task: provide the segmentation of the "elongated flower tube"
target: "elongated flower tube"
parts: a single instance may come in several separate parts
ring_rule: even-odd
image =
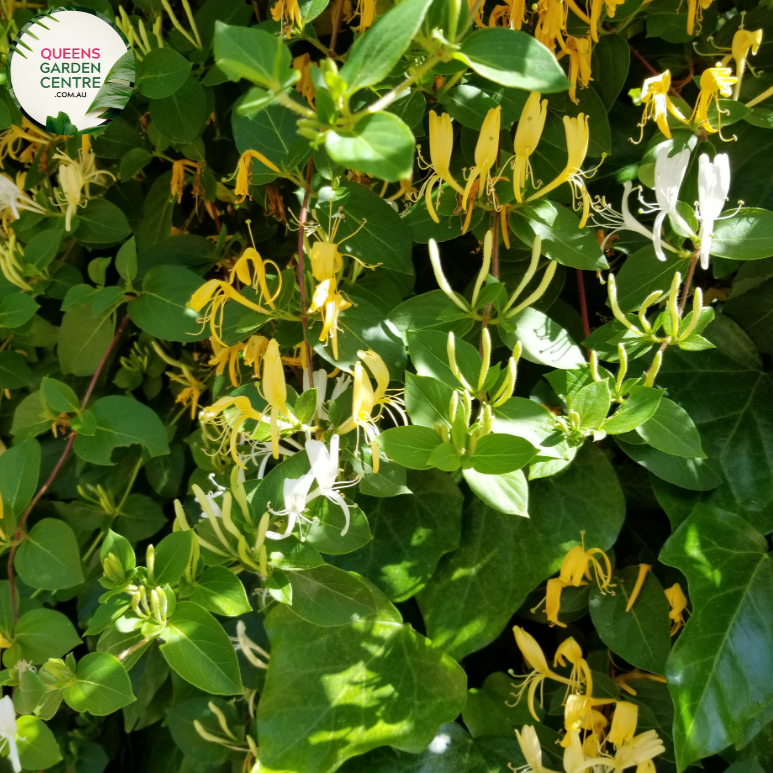
[[[566,46],[563,36],[566,31],[568,8],[562,0],[538,0],[537,7],[538,21],[534,31],[535,38],[554,53],[557,45],[566,52]]]
[[[320,283],[315,289],[309,310],[312,314],[317,311],[321,312],[323,324],[319,336],[319,341],[325,341],[329,338],[334,359],[338,359],[338,333],[339,329],[338,322],[340,313],[353,305],[338,291],[335,279],[329,279]]]
[[[587,88],[591,80],[591,63],[592,45],[590,36],[579,37],[569,36],[566,40],[566,45],[569,52],[569,79],[572,85],[569,91],[569,96],[576,105],[579,101],[576,96],[578,82],[582,88]]]
[[[524,725],[521,730],[515,729],[515,735],[521,751],[526,762],[526,767],[518,770],[524,773],[555,773],[542,765],[542,749],[535,728],[532,726]]]
[[[286,404],[287,391],[283,365],[278,343],[274,338],[268,345],[263,362],[263,378],[261,383],[262,395],[270,406],[271,438],[273,459],[279,459],[279,433],[278,420],[280,413],[289,419],[293,419]]]
[[[188,306],[198,313],[208,305],[208,309],[204,317],[197,320],[204,325],[209,324],[212,337],[222,345],[225,345],[221,338],[222,324],[225,304],[229,300],[233,300],[244,306],[267,316],[271,316],[271,311],[258,304],[253,303],[236,290],[230,283],[216,279],[209,280],[196,291],[188,302]]]
[[[583,545],[577,545],[571,548],[563,559],[559,574],[562,581],[567,585],[578,587],[594,579],[602,592],[608,591],[612,587],[611,578],[611,565],[609,559],[601,549],[595,548],[585,549],[583,539]],[[595,556],[601,556],[603,564],[598,560]]]
[[[699,238],[700,242],[700,261],[703,269],[708,269],[710,260],[713,230],[716,219],[720,216],[729,192],[730,178],[729,158],[727,154],[717,154],[712,162],[706,154],[702,154],[699,158],[699,169],[698,180],[699,206],[697,214],[700,224]]]
[[[453,129],[449,113],[444,113],[438,116],[434,111],[429,111],[429,133],[431,165],[433,173],[422,187],[428,212],[435,222],[440,222],[432,201],[432,192],[436,183],[445,182],[459,194],[464,196],[464,189],[454,178],[450,172],[450,163],[453,150]]]
[[[481,128],[475,151],[475,165],[470,172],[463,194],[462,206],[465,211],[467,210],[469,196],[474,182],[479,179],[478,196],[483,195],[487,188],[490,180],[490,171],[497,161],[501,116],[501,107],[498,106],[489,110]]]
[[[695,23],[701,24],[703,11],[709,8],[714,0],[687,0],[688,4],[687,19],[687,24],[686,28],[688,35],[693,35],[695,30]]]
[[[303,28],[303,22],[299,5],[298,0],[277,0],[270,12],[273,20],[278,22],[285,21],[290,27],[295,26],[299,28]]]
[[[239,160],[237,168],[236,182],[234,192],[241,202],[250,194],[250,186],[251,164],[253,159],[256,159],[280,176],[281,172],[278,167],[261,153],[254,150],[248,150],[243,153]],[[272,10],[272,16],[277,8],[283,4],[284,0],[279,0]],[[292,3],[297,6],[297,0],[287,0]]]
[[[606,739],[617,747],[621,747],[623,744],[632,742],[635,735],[638,718],[638,705],[625,701],[618,701],[615,706],[612,723]]]
[[[657,257],[662,261],[666,260],[662,238],[662,227],[667,215],[677,221],[683,231],[690,233],[691,229],[678,213],[677,208],[679,192],[690,160],[690,151],[686,148],[670,158],[668,145],[664,145],[659,148],[656,158],[655,171],[655,190],[657,206],[648,208],[650,212],[658,211],[651,236]]]
[[[567,660],[572,666],[569,689],[573,693],[583,692],[589,696],[593,694],[593,682],[590,668],[583,656],[582,649],[573,637],[568,637],[559,646],[556,651],[553,663],[554,667],[557,665],[566,666]]]
[[[754,31],[739,29],[734,35],[730,56],[724,58],[722,64],[726,65],[731,56],[735,62],[735,73],[737,80],[733,94],[733,99],[738,100],[740,96],[740,92],[749,54],[756,55],[762,42],[763,30],[761,29]]]
[[[15,219],[19,219],[19,210],[29,210],[41,213],[45,212],[44,208],[35,202],[20,189],[17,184],[6,175],[0,175],[0,211],[10,209]]]
[[[637,765],[637,773],[643,773],[648,769],[642,767],[656,756],[665,752],[665,747],[655,730],[649,730],[634,737],[630,743],[625,743],[618,748],[612,761],[615,773]],[[653,770],[653,766],[648,766],[649,770]]]
[[[580,228],[584,227],[590,210],[590,198],[585,186],[581,169],[587,153],[589,138],[589,117],[580,112],[576,117],[563,116],[567,148],[567,162],[565,168],[555,179],[532,194],[526,201],[530,201],[545,195],[566,182],[571,184],[573,199],[579,198],[582,202],[582,215],[580,223]]]
[[[730,97],[733,93],[733,85],[737,82],[737,78],[731,74],[731,69],[723,67],[715,67],[706,69],[702,74],[700,80],[700,91],[692,117],[704,131],[711,133],[718,133],[721,128],[721,116],[722,112],[719,106],[719,96]],[[709,117],[709,110],[712,104],[716,106],[717,116],[717,127],[712,126]]]
[[[513,164],[513,185],[515,198],[519,202],[523,202],[522,193],[528,177],[534,186],[534,180],[530,160],[539,143],[547,116],[548,100],[541,100],[541,95],[537,92],[531,92],[522,111],[516,130],[514,141],[515,158]]]
[[[639,125],[641,129],[640,141],[647,121],[650,117],[656,122],[663,135],[670,139],[671,133],[666,116],[670,114],[681,122],[687,124],[688,120],[674,104],[668,94],[671,87],[671,72],[667,70],[660,75],[645,80],[641,92],[641,100],[645,107],[642,119]]]
[[[22,769],[20,761],[16,738],[17,728],[15,710],[12,698],[6,694],[0,701],[0,737],[3,741],[8,743],[9,751],[9,756],[15,773],[20,773]]]
[[[591,0],[590,11],[590,31],[593,41],[599,43],[598,30],[602,7],[606,7],[607,17],[614,18],[617,6],[623,4],[625,0]]]
[[[270,260],[263,260],[258,251],[253,247],[248,247],[236,262],[230,272],[229,281],[232,285],[237,277],[243,284],[251,286],[255,290],[260,292],[261,300],[264,300],[272,309],[276,308],[274,302],[280,293],[282,285],[281,272],[276,263]],[[278,286],[273,296],[269,291],[266,278],[266,269],[269,265],[273,267],[278,279]]]

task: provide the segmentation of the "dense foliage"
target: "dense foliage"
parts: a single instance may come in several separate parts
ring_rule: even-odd
[[[303,0],[194,2],[79,0],[117,22],[136,54],[136,80],[128,105],[107,127],[80,137],[54,135],[23,118],[6,87],[0,88],[0,542],[9,578],[0,581],[1,733],[4,770],[100,772],[108,768],[161,772],[436,773],[679,771],[758,773],[773,769],[773,401],[769,371],[773,349],[773,13],[770,2],[747,0],[470,0]],[[3,51],[39,7],[3,0]],[[124,61],[115,89],[125,94],[130,66]]]

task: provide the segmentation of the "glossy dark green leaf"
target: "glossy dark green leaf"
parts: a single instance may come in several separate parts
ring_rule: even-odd
[[[35,588],[55,590],[73,587],[84,581],[78,547],[74,532],[65,522],[47,517],[34,525],[18,549],[15,567],[25,583]]]
[[[387,743],[415,754],[422,751],[432,739],[439,725],[457,716],[465,702],[466,680],[463,671],[448,655],[402,622],[387,600],[374,621],[323,628],[305,622],[281,605],[270,613],[266,622],[272,653],[265,686],[258,709],[259,741],[263,763],[273,769],[302,770],[308,773],[323,773],[339,766],[346,759]],[[295,689],[301,679],[305,689]]]
[[[756,260],[773,256],[773,212],[757,208],[743,208],[731,217],[717,221],[713,230],[710,252],[714,255],[735,260]]]
[[[189,77],[183,84],[169,96],[159,99],[150,99],[150,115],[154,125],[165,137],[174,142],[187,144],[193,142],[202,132],[207,119],[207,105],[204,89],[196,79]]]
[[[89,305],[75,304],[65,312],[62,322],[57,352],[63,373],[79,376],[94,375],[113,337],[114,331],[114,322],[112,314],[104,312],[99,315],[94,315]]]
[[[22,659],[30,661],[34,665],[41,665],[51,658],[60,658],[80,644],[81,640],[69,619],[61,612],[43,608],[29,610],[20,616],[15,629],[15,641],[20,646]],[[3,664],[8,665],[5,659]]]
[[[677,762],[681,769],[692,762],[718,751],[742,738],[745,726],[773,701],[773,575],[767,541],[739,516],[712,508],[698,507],[663,547],[660,557],[662,561],[681,570],[687,577],[693,612],[673,650],[667,664],[668,685],[676,707],[674,730]]]
[[[186,81],[193,65],[179,53],[170,47],[165,47],[151,50],[138,64],[137,81],[137,87],[142,95],[151,99],[158,99],[170,96]]]

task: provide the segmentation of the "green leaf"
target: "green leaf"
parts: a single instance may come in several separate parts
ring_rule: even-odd
[[[25,262],[29,263],[42,270],[48,266],[54,259],[59,249],[62,238],[62,231],[57,228],[50,228],[50,229],[36,233],[25,246],[24,258]]]
[[[81,640],[69,619],[61,612],[43,608],[37,608],[29,611],[20,616],[14,632],[15,642],[20,646],[22,659],[30,661],[34,665],[41,665],[51,658],[59,658],[80,644]]]
[[[125,183],[131,179],[135,174],[143,169],[153,160],[153,156],[149,152],[143,148],[133,148],[126,153],[121,160],[119,171],[120,180]],[[168,49],[156,49],[160,51],[170,50]]]
[[[740,517],[724,511],[699,506],[662,548],[661,561],[682,571],[687,577],[693,612],[674,647],[667,663],[668,686],[677,709],[674,724],[677,764],[681,769],[740,740],[748,724],[773,701],[773,575],[767,541]]]
[[[583,387],[568,398],[567,403],[570,410],[575,411],[579,416],[581,429],[598,429],[606,418],[611,402],[611,396],[607,380],[593,382]]]
[[[663,391],[652,387],[637,386],[631,389],[629,396],[621,406],[602,424],[602,429],[609,434],[618,434],[628,432],[645,423],[655,415],[663,395]]]
[[[101,652],[93,652],[84,656],[78,663],[74,680],[63,689],[64,701],[76,711],[89,713],[96,716],[106,716],[129,704],[135,700],[129,676],[121,662],[113,655]]]
[[[27,364],[25,357],[20,353],[13,351],[4,351],[0,353],[0,390],[17,389],[28,385],[32,377],[32,372]]]
[[[522,242],[528,247],[532,246],[535,236],[541,236],[541,251],[543,255],[564,265],[585,270],[598,271],[609,267],[592,230],[587,228],[580,229],[578,220],[572,211],[555,202],[542,198],[512,213],[510,220],[511,227]]]
[[[99,248],[112,246],[121,242],[130,235],[131,229],[124,213],[112,202],[102,198],[93,198],[88,201],[85,208],[78,210],[79,225],[75,235],[78,242],[90,248]]]
[[[228,25],[218,21],[215,25],[214,45],[215,63],[233,81],[245,78],[266,89],[277,91],[285,85],[290,74],[291,56],[289,49],[279,37],[259,29]]]
[[[630,611],[625,611],[638,577],[638,567],[632,566],[624,569],[616,579],[613,591],[602,593],[595,584],[591,590],[589,606],[592,621],[603,642],[616,654],[634,666],[647,672],[663,675],[671,646],[670,631],[669,606],[663,588],[657,578],[649,571],[640,592]]]
[[[347,57],[346,62],[339,75],[347,85],[350,94],[358,90],[378,83],[388,76],[396,66],[418,30],[432,0],[405,0],[377,19],[370,29],[354,43]]]
[[[570,84],[554,55],[542,44],[526,33],[501,27],[490,27],[476,30],[463,41],[460,52],[453,56],[467,64],[477,73],[494,82],[505,86],[544,93],[566,91]]]
[[[707,458],[703,452],[699,433],[695,425],[687,412],[674,402],[666,398],[662,398],[653,416],[646,422],[636,427],[636,431],[648,444],[665,453],[679,456],[697,458]]]
[[[406,372],[405,401],[406,409],[413,423],[433,429],[437,426],[450,426],[449,411],[450,400],[454,390],[446,384],[434,378],[414,375]]]
[[[461,547],[441,560],[438,570],[418,598],[431,640],[458,659],[487,645],[499,635],[511,617],[535,587],[558,570],[567,551],[580,542],[580,531],[585,530],[585,545],[608,549],[614,542],[624,518],[624,500],[615,472],[601,450],[587,443],[571,465],[554,476],[530,482],[529,518],[517,518],[497,512],[476,499],[469,502],[464,513]],[[512,545],[517,545],[527,559],[513,562]]]
[[[196,604],[184,601],[179,603],[163,634],[165,643],[161,645],[161,650],[169,666],[186,681],[206,692],[218,695],[233,695],[242,693],[242,688],[238,662],[234,648],[224,629],[211,614]]]
[[[129,48],[113,65],[104,80],[96,96],[86,112],[103,111],[112,108],[123,110],[133,93],[135,77],[135,59],[133,50]]]
[[[45,770],[54,766],[62,759],[61,753],[56,738],[50,729],[36,716],[27,715],[18,717],[16,721],[16,736],[19,759],[23,769],[34,771]]]
[[[8,518],[9,512],[15,520],[20,517],[35,494],[38,484],[40,471],[41,449],[39,443],[34,440],[28,440],[8,449],[0,455],[0,495],[4,509],[4,518]]]
[[[184,144],[192,143],[203,131],[207,118],[207,102],[204,90],[200,83],[190,76],[174,93],[161,99],[151,99],[149,109],[153,124],[164,137],[173,142]]]
[[[193,65],[175,50],[169,47],[154,49],[146,54],[138,66],[137,81],[137,88],[142,95],[151,99],[160,99],[170,96],[182,86],[190,74]]]
[[[195,698],[175,705],[166,712],[171,734],[178,746],[185,751],[186,756],[200,764],[211,765],[223,762],[230,751],[224,746],[204,739],[197,731],[193,721],[198,721],[204,730],[216,736],[223,732],[216,714],[211,710],[209,696],[205,698]],[[236,729],[240,721],[233,704],[215,698],[212,703],[225,717],[229,727]]]
[[[78,546],[73,530],[64,522],[56,519],[46,518],[36,523],[19,547],[16,558],[16,569],[24,582],[34,588],[53,590],[69,588],[79,584],[84,581]]]
[[[456,718],[465,702],[466,680],[463,671],[451,658],[407,625],[401,625],[395,610],[387,605],[378,620],[322,629],[304,621],[281,605],[270,612],[265,623],[273,653],[258,709],[258,720],[261,763],[274,770],[301,770],[305,773],[325,773],[336,768],[346,759],[388,743],[415,754],[425,749],[441,723]],[[305,686],[301,692],[296,687],[301,681]]]
[[[572,339],[567,331],[542,311],[528,307],[511,318],[516,327],[515,331],[499,330],[503,342],[511,349],[520,341],[523,347],[523,357],[529,361],[555,368],[568,369],[582,366],[585,362],[582,350]]]
[[[111,457],[114,448],[136,444],[145,445],[151,457],[168,454],[169,450],[165,428],[155,411],[134,399],[117,395],[101,397],[91,408],[97,422],[96,430],[93,436],[77,435],[74,445],[75,453],[84,460],[100,465],[112,465]]]
[[[179,581],[192,558],[196,539],[193,530],[172,532],[162,539],[155,549],[153,576],[156,585],[174,585]]]
[[[629,69],[631,54],[626,40],[616,35],[605,35],[600,37],[598,43],[593,47],[592,62],[592,70],[594,74],[593,87],[600,97],[607,111],[612,109],[626,81]]]
[[[479,473],[490,475],[500,475],[513,472],[528,464],[538,452],[530,442],[522,438],[507,434],[491,433],[480,438],[470,459],[474,470]]]
[[[186,268],[168,265],[159,265],[148,270],[143,280],[142,292],[138,299],[129,305],[128,309],[133,321],[143,330],[153,336],[168,341],[193,342],[209,336],[209,328],[202,325],[197,321],[198,314],[186,305],[193,294],[202,284],[201,278]]]
[[[89,376],[95,373],[113,337],[114,331],[113,315],[107,311],[95,316],[88,305],[73,304],[65,313],[62,320],[57,351],[60,365],[64,374],[72,374],[76,376]]]
[[[46,405],[55,413],[78,413],[80,410],[80,402],[75,393],[67,384],[52,378],[44,377],[41,382],[41,396]]]
[[[401,602],[416,594],[427,582],[434,572],[440,557],[458,547],[461,522],[462,494],[449,476],[437,470],[422,472],[409,472],[407,481],[412,493],[398,496],[378,498],[358,495],[358,504],[367,512],[373,539],[365,547],[337,558],[334,562],[341,568],[360,573],[380,588],[392,601]]]
[[[311,154],[308,140],[297,133],[297,114],[273,101],[260,112],[249,116],[240,115],[237,104],[232,116],[232,128],[237,149],[241,155],[249,149],[258,151],[277,167],[293,169],[304,164]],[[276,173],[257,159],[253,159],[251,165],[251,182],[253,186],[270,182],[277,178]]]
[[[448,334],[433,330],[408,330],[406,337],[412,362],[420,376],[434,378],[454,388],[460,388],[461,384],[449,367],[447,350]],[[477,384],[481,366],[480,356],[476,348],[462,339],[455,339],[455,354],[458,368],[469,384]]]
[[[417,470],[425,470],[429,468],[428,459],[433,450],[443,442],[441,437],[434,430],[420,426],[403,426],[389,429],[377,436],[377,440],[380,447],[389,458],[407,468]]]
[[[321,552],[327,554],[343,554],[360,548],[371,540],[371,533],[367,517],[357,505],[349,504],[349,528],[343,537],[342,532],[346,524],[346,518],[341,507],[323,497],[318,497],[310,502],[308,508],[308,516],[313,522],[305,533],[305,540]]]
[[[373,587],[356,575],[327,564],[323,564],[306,570],[286,572],[292,591],[292,610],[305,620],[319,626],[335,626],[370,618],[378,612],[380,595],[374,592]]]
[[[79,133],[77,126],[71,122],[68,114],[60,110],[56,116],[46,116],[46,131],[63,136],[73,136]]]
[[[717,220],[714,226],[711,244],[711,254],[734,260],[756,260],[773,256],[773,212],[757,208],[743,208],[735,215],[727,219]]]
[[[415,140],[411,131],[401,119],[391,113],[380,112],[368,116],[357,123],[353,129],[347,131],[332,129],[325,133],[325,149],[334,161],[344,166],[388,182],[396,182],[409,176],[413,167]],[[404,0],[398,9],[407,3],[426,2],[426,0]]]
[[[241,581],[232,571],[222,566],[212,566],[206,568],[194,587],[191,600],[209,611],[219,615],[234,617],[250,612],[251,608],[244,586]]]
[[[474,467],[463,471],[465,479],[472,490],[487,506],[502,513],[528,517],[528,485],[523,471],[517,470],[503,474],[485,474],[478,471]]]
[[[35,314],[38,308],[40,308],[39,304],[28,295],[21,292],[13,292],[0,299],[0,327],[10,328],[11,329],[18,328],[27,323]]]
[[[471,688],[468,692],[467,702],[462,716],[465,724],[473,738],[488,736],[512,736],[514,729],[520,729],[525,724],[533,724],[534,720],[528,709],[527,700],[513,702],[513,678],[504,672],[495,672],[488,675],[480,688]],[[544,715],[544,711],[537,705],[536,710],[539,716]]]

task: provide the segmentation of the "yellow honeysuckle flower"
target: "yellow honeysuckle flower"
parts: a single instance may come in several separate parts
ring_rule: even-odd
[[[590,32],[594,42],[599,42],[598,31],[599,22],[602,7],[606,6],[606,13],[609,18],[614,18],[617,6],[623,4],[625,0],[591,0],[590,13]]]
[[[296,92],[297,90],[313,109],[315,105],[314,102],[316,93],[310,75],[311,59],[309,54],[306,53],[293,59],[292,64],[293,68],[302,74],[295,86]]]
[[[216,340],[212,340],[213,355],[208,364],[215,367],[216,376],[222,375],[227,365],[229,369],[229,378],[232,386],[238,387],[241,381],[238,365],[238,358],[241,353],[244,364],[253,367],[254,375],[257,380],[260,376],[262,361],[268,346],[269,339],[257,334],[251,336],[246,343],[240,343],[230,347],[224,346]]]
[[[575,546],[569,550],[562,561],[559,576],[565,585],[573,585],[576,589],[594,579],[603,593],[613,587],[611,580],[612,576],[612,567],[606,553],[599,548],[585,549],[585,538],[583,533],[583,544]],[[603,567],[595,556],[601,556],[604,563]]]
[[[179,204],[181,201],[185,183],[185,173],[189,169],[198,176],[200,170],[198,162],[187,159],[180,159],[173,162],[172,167],[172,175],[170,187],[172,196],[177,198]]]
[[[591,63],[592,45],[590,36],[579,37],[569,36],[566,40],[566,45],[569,52],[569,79],[572,85],[569,91],[570,98],[577,104],[576,90],[578,81],[582,88],[586,88],[592,79],[591,74]]]
[[[563,37],[566,30],[566,24],[568,12],[568,7],[564,5],[563,0],[539,0],[537,5],[538,21],[534,31],[534,37],[554,53],[556,49],[556,43],[563,50],[568,53]]]
[[[522,194],[527,178],[531,178],[533,186],[534,182],[530,161],[530,157],[536,149],[541,137],[547,115],[548,100],[540,100],[541,95],[537,92],[531,92],[523,109],[517,126],[514,141],[515,158],[513,164],[513,184],[515,197],[518,202],[522,202]]]
[[[632,742],[635,735],[638,718],[638,705],[625,701],[618,701],[615,706],[610,729],[606,739],[619,748],[624,744]]]
[[[57,199],[60,206],[66,206],[66,230],[70,231],[72,218],[81,204],[85,205],[90,197],[90,184],[95,183],[100,183],[103,177],[116,178],[113,174],[96,168],[94,153],[89,151],[85,152],[81,150],[78,154],[78,159],[73,159],[62,152],[57,152],[53,157],[61,162],[58,170],[59,182],[59,189],[57,193]]]
[[[487,189],[490,179],[490,172],[497,160],[499,141],[501,114],[501,106],[489,110],[483,122],[475,150],[475,165],[470,172],[463,194],[462,206],[465,211],[467,210],[468,198],[474,182],[479,179],[478,196],[482,195]]]
[[[255,291],[259,291],[261,300],[264,300],[272,309],[276,308],[274,302],[281,292],[282,285],[281,272],[277,264],[270,260],[263,260],[258,251],[253,247],[248,247],[236,262],[230,272],[229,280],[232,285],[236,277],[244,284],[252,287]],[[278,286],[273,296],[269,291],[266,278],[266,268],[269,264],[274,268],[278,279]]]
[[[341,312],[351,307],[351,302],[338,292],[335,279],[330,278],[320,282],[314,291],[309,309],[311,313],[318,311],[322,312],[323,326],[319,337],[319,341],[325,341],[330,338],[334,360],[338,358],[338,319]]]
[[[671,84],[671,72],[667,70],[660,75],[645,80],[641,92],[641,100],[645,107],[641,123],[639,125],[642,130],[640,140],[643,135],[645,125],[650,117],[654,119],[664,136],[670,139],[671,134],[667,119],[668,113],[683,123],[688,123],[687,119],[673,103],[669,95]]]
[[[582,215],[579,228],[584,227],[590,211],[590,197],[585,186],[581,167],[586,157],[589,140],[589,117],[580,112],[576,117],[563,116],[567,147],[567,162],[565,168],[554,180],[531,195],[526,201],[532,201],[555,189],[566,182],[570,184],[572,190],[573,202],[579,198],[582,202]]]
[[[521,30],[523,24],[526,20],[526,0],[510,0],[509,7],[509,19],[511,28],[518,30]]]
[[[615,756],[612,760],[604,760],[607,764],[611,763],[613,771],[621,771],[630,767],[637,766],[637,773],[647,773],[654,770],[654,764],[646,765],[656,756],[665,752],[665,747],[655,730],[649,730],[634,737],[629,743],[625,743],[617,749]]]
[[[434,221],[438,224],[439,220],[432,202],[432,192],[436,183],[445,182],[463,197],[466,192],[450,173],[450,164],[453,148],[453,130],[449,113],[444,113],[438,116],[433,109],[429,113],[429,132],[431,167],[433,172],[423,185],[419,193],[419,197],[424,194],[427,210]],[[438,198],[441,190],[438,186]]]
[[[270,11],[273,20],[279,22],[284,20],[290,27],[295,26],[302,29],[303,23],[298,0],[278,0]]]
[[[647,679],[660,682],[666,684],[665,678],[661,676],[644,672],[637,669],[630,672],[619,674],[614,677],[615,681],[622,690],[634,696],[637,695],[636,689],[630,686],[630,682],[642,679]]]
[[[251,167],[252,160],[256,159],[277,174],[281,175],[280,169],[262,154],[254,150],[248,150],[243,153],[238,162],[236,180],[234,193],[238,198],[240,204],[249,194]]]
[[[516,642],[527,664],[533,670],[528,674],[520,677],[523,681],[517,693],[513,694],[516,699],[516,704],[520,700],[525,690],[529,689],[527,697],[529,711],[537,722],[540,721],[534,707],[534,698],[538,689],[546,678],[573,687],[571,680],[552,671],[549,667],[543,651],[533,636],[519,626],[514,626],[513,630]]]
[[[635,603],[646,580],[647,573],[652,569],[652,565],[640,564],[639,567],[636,583],[626,606],[626,612],[630,611]]]
[[[688,0],[687,25],[687,31],[688,35],[694,35],[696,19],[700,27],[703,11],[709,8],[713,1],[714,0]]]
[[[560,621],[559,617],[562,593],[565,586],[564,582],[559,578],[552,578],[547,581],[546,588],[545,610],[548,622],[553,626],[553,624],[563,628],[567,625]]]
[[[593,698],[588,695],[575,693],[568,696],[565,701],[564,722],[566,733],[560,744],[567,749],[574,741],[572,734],[577,733],[581,730],[588,730],[598,737],[608,724],[606,717],[600,712],[596,710],[595,706],[607,705],[616,701],[611,698]]]
[[[736,75],[740,76],[743,67],[751,49],[752,55],[756,55],[762,42],[763,30],[761,29],[754,31],[739,29],[735,34],[732,43],[732,57],[736,63]]]
[[[312,274],[319,283],[328,280],[336,280],[338,274],[343,267],[342,255],[350,257],[364,267],[374,269],[377,265],[368,265],[350,253],[340,251],[339,246],[343,240],[336,242],[338,230],[345,217],[341,212],[337,214],[331,214],[328,225],[327,234],[320,226],[314,233],[316,239],[311,246],[310,255]],[[367,221],[364,217],[362,222],[354,232],[346,236],[345,239],[350,239],[366,226]],[[321,239],[317,232],[322,234]]]
[[[718,133],[721,128],[721,116],[722,112],[719,106],[719,96],[730,97],[733,92],[732,86],[737,82],[737,78],[731,74],[731,69],[718,66],[713,68],[708,68],[702,74],[700,80],[700,91],[692,117],[704,131],[711,133]],[[716,104],[717,114],[717,124],[716,128],[710,125],[708,112],[712,104]]]
[[[515,729],[515,736],[522,754],[526,762],[524,773],[556,773],[542,765],[542,750],[538,736],[533,726],[524,725],[521,730]]]
[[[198,408],[198,403],[202,392],[206,390],[206,384],[202,381],[197,379],[189,367],[184,363],[174,359],[166,353],[156,340],[150,341],[155,351],[162,360],[173,367],[180,369],[181,373],[177,374],[166,372],[172,382],[181,384],[183,388],[174,401],[184,405],[191,404],[191,418],[195,419]]]
[[[269,342],[263,360],[263,377],[261,383],[261,392],[263,397],[270,406],[270,415],[272,454],[274,459],[279,459],[279,433],[278,420],[280,413],[292,422],[293,418],[286,404],[287,391],[283,365],[278,342],[274,339]]]
[[[360,16],[360,22],[358,26],[358,30],[359,34],[363,34],[374,22],[376,13],[376,6],[377,0],[358,0],[356,11],[355,13]]]
[[[238,466],[244,468],[236,449],[242,427],[247,420],[261,421],[262,413],[255,410],[252,406],[248,397],[244,395],[233,397],[223,397],[201,412],[200,419],[203,425],[212,424],[223,427],[222,442],[231,429],[229,446],[231,455]]]
[[[272,311],[250,301],[238,292],[230,283],[216,279],[210,279],[193,294],[187,305],[198,313],[206,306],[208,310],[204,317],[197,320],[203,325],[209,324],[212,338],[224,345],[220,337],[222,326],[225,303],[229,300],[233,300],[246,307],[265,315],[270,316]]]
[[[688,613],[687,606],[687,599],[678,582],[664,591],[670,607],[669,616],[672,621],[671,636],[674,636],[685,624],[685,613]]]
[[[565,666],[567,661],[572,664],[572,670],[569,678],[570,682],[568,692],[573,693],[585,692],[586,695],[591,696],[593,691],[593,683],[591,671],[582,654],[582,649],[573,637],[568,637],[558,647],[554,657],[553,666],[560,665]]]

